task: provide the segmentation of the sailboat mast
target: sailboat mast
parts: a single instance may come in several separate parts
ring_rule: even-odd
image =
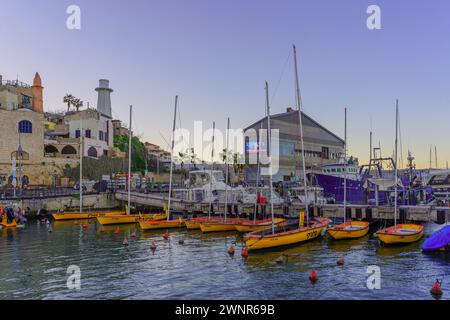
[[[309,222],[309,216],[308,197],[307,184],[306,167],[305,160],[304,141],[303,136],[302,113],[302,109],[300,90],[298,73],[296,47],[293,44],[294,58],[295,75],[296,85],[296,103],[298,112],[299,120],[300,134],[301,146],[303,173],[304,184],[305,202],[305,212],[307,221],[307,225]]]
[[[344,207],[344,224],[346,220],[346,196],[347,188],[346,190],[347,176],[347,108],[345,108],[345,119],[344,124],[345,122],[344,139],[344,197],[343,201]]]
[[[227,218],[228,204],[228,182],[229,178],[228,161],[229,138],[230,123],[230,119],[228,116],[227,122],[226,141],[225,159],[226,171],[225,176],[226,174],[225,183],[226,183],[225,190],[225,204],[224,217],[225,223]]]
[[[273,197],[273,188],[272,184],[273,184],[272,170],[271,149],[271,130],[270,113],[269,96],[269,92],[268,94],[269,89],[267,81],[266,80],[265,85],[266,104],[267,116],[267,131],[268,129],[267,136],[268,140],[267,145],[267,151],[269,163],[269,182],[270,204],[271,208],[272,226],[272,234],[276,233],[275,232],[274,215],[273,200],[272,195]]]
[[[80,160],[80,170],[79,174],[80,178],[79,184],[80,200],[80,207],[79,212],[82,213],[83,209],[83,201],[82,186],[82,182],[83,162],[83,124],[82,115],[80,114]]]
[[[131,194],[131,155],[132,145],[131,147],[132,139],[132,105],[130,105],[129,122],[129,134],[128,153],[128,205],[126,214],[130,214]]]
[[[398,146],[397,148],[398,130],[398,98],[396,101],[396,127],[395,146],[395,168],[394,181],[395,185],[394,190],[395,193],[394,198],[394,226],[396,226],[397,222],[396,223],[397,209],[397,176],[398,172],[397,159],[397,152]]]
[[[437,154],[437,148],[435,144],[435,165],[436,169],[438,169],[438,165]]]
[[[171,199],[172,185],[173,165],[173,161],[174,141],[176,122],[176,120],[178,101],[178,95],[176,95],[175,98],[174,114],[173,123],[172,135],[171,144],[171,160],[170,165],[169,186],[168,204],[167,211],[167,221],[171,220],[170,219],[170,213]]]
[[[258,199],[259,190],[260,176],[260,163],[259,159],[260,153],[259,154],[260,139],[258,139],[257,154],[257,167],[256,186],[255,192],[256,196],[255,199],[254,218],[254,222],[256,222]],[[260,130],[258,134],[260,137],[261,133],[261,129],[263,128],[263,121],[261,121],[260,128]]]
[[[210,191],[209,206],[208,215],[210,218],[211,214],[212,198],[212,178],[214,167],[214,150],[215,132],[215,123],[213,120],[212,144],[211,158],[211,162],[210,179]]]

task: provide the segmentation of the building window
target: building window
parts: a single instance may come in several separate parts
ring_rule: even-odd
[[[329,148],[327,147],[322,147],[322,158],[325,159],[329,159]]]
[[[85,132],[85,137],[90,138],[91,138],[91,130],[89,129],[88,128]]]
[[[66,155],[75,155],[77,153],[76,149],[72,146],[71,145],[67,145],[61,150],[61,154]]]
[[[15,158],[17,160],[29,160],[29,154],[26,152],[22,150],[23,151],[18,150],[11,153],[11,159]]]
[[[18,129],[19,133],[32,133],[32,123],[30,121],[26,120],[21,120],[18,125]]]
[[[91,146],[88,150],[88,156],[91,157],[97,158],[97,152],[96,148],[92,147]]]
[[[75,137],[78,138],[80,137],[80,131],[78,128],[75,132]]]
[[[103,131],[100,130],[99,133],[99,140],[101,140],[102,142],[103,138]]]

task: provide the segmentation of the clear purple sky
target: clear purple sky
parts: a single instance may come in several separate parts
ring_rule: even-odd
[[[35,70],[40,72],[45,89],[45,110],[63,110],[62,96],[69,92],[95,106],[97,79],[108,78],[113,91],[113,116],[128,122],[128,105],[133,104],[135,112],[136,130],[147,140],[166,146],[161,135],[169,140],[174,96],[180,94],[181,124],[190,129],[194,120],[202,120],[207,124],[215,120],[218,128],[224,128],[229,115],[233,127],[245,127],[264,115],[264,80],[269,81],[273,95],[293,42],[298,46],[301,86],[305,112],[338,135],[343,136],[343,107],[348,106],[349,151],[363,162],[368,161],[368,141],[371,118],[375,143],[380,141],[385,155],[393,153],[395,101],[399,97],[403,153],[404,159],[408,148],[412,150],[420,166],[428,166],[430,144],[437,147],[440,167],[444,167],[446,159],[450,158],[449,138],[450,100],[449,80],[450,72],[450,2],[446,0],[414,1],[317,0],[305,1],[218,0],[140,1],[73,0],[13,1],[0,0],[0,73],[6,79],[16,79],[31,83]],[[288,61],[272,104],[272,112],[281,112],[295,103],[292,60]],[[382,29],[370,31],[366,27],[366,8],[370,3],[381,6]],[[66,25],[66,7],[74,3],[81,7],[81,30],[67,30]]]

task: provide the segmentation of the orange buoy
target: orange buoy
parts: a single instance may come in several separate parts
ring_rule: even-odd
[[[118,235],[119,233],[120,235],[120,231],[119,227],[117,227],[114,232],[114,234]]]
[[[343,256],[340,256],[337,261],[337,265],[344,265],[345,261]]]
[[[127,239],[125,238],[123,241],[123,245],[126,246],[130,245],[129,244]]]
[[[155,240],[153,240],[150,246],[150,249],[153,251],[157,250],[156,249],[156,244]]]
[[[163,236],[164,239],[167,240],[169,239],[169,234],[167,229]]]
[[[137,235],[137,231],[135,230],[134,229],[131,233],[131,237],[136,237]]]
[[[316,271],[314,270],[310,273],[309,277],[310,281],[314,283],[317,281],[318,281],[318,276]]]
[[[230,256],[234,255],[235,251],[233,244],[231,244],[228,250],[228,253]]]
[[[248,248],[246,247],[245,246],[242,250],[242,254],[241,252],[242,257],[247,258],[248,256]]]
[[[440,296],[444,293],[443,292],[441,288],[441,283],[437,278],[436,280],[431,290],[430,289],[431,294],[436,296]]]

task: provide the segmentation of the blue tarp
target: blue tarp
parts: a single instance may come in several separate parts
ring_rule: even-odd
[[[438,250],[450,244],[450,225],[448,225],[433,233],[423,244],[422,249],[426,251]]]

